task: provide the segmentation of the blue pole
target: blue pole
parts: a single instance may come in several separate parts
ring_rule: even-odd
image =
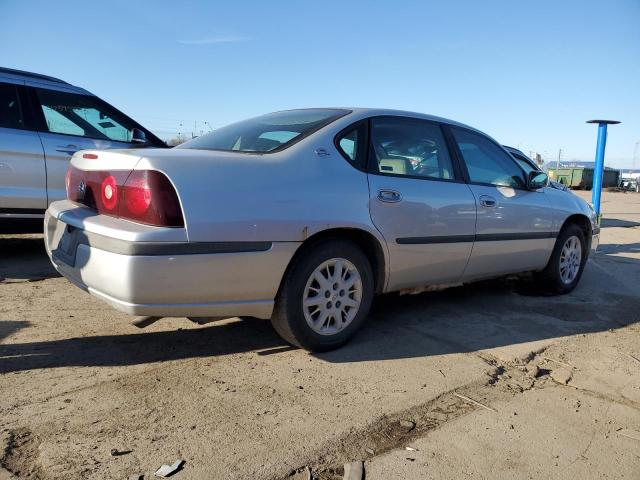
[[[586,123],[598,123],[598,132],[595,162],[593,177],[592,194],[592,201],[598,224],[600,224],[601,210],[600,206],[601,200],[601,193],[603,181],[605,148],[607,137],[607,124],[619,124],[619,121],[611,120],[591,120]]]
[[[604,156],[606,144],[607,132],[607,123],[599,123],[597,140],[595,164],[593,179],[592,201],[598,220],[600,217],[600,210],[601,193],[604,170]]]

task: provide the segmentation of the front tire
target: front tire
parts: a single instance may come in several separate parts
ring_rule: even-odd
[[[587,243],[583,231],[575,224],[569,224],[563,228],[558,236],[550,259],[544,270],[535,275],[536,282],[541,289],[556,294],[563,294],[570,293],[577,285],[583,272],[588,256]]]
[[[333,240],[323,240],[310,247],[297,258],[285,277],[278,296],[271,322],[278,334],[289,343],[314,352],[328,351],[340,347],[350,339],[365,321],[372,303],[374,292],[373,272],[369,261],[362,251],[352,242],[337,239]]]

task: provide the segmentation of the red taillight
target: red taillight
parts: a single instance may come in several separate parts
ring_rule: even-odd
[[[124,185],[121,201],[119,216],[154,225],[160,225],[183,226],[184,224],[176,192],[166,176],[160,172],[149,170],[132,171]]]
[[[72,201],[80,203],[95,209],[100,213],[151,225],[161,226],[182,227],[184,223],[176,191],[166,176],[160,172],[151,170],[127,171],[84,171],[70,166],[66,176],[67,197]]]
[[[125,184],[123,196],[124,196],[124,207],[132,214],[130,215],[139,216],[144,215],[150,208],[152,196],[150,187],[147,181],[147,171],[134,171],[127,180]]]

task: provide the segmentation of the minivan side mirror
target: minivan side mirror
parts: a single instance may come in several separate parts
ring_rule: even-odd
[[[147,139],[145,133],[141,130],[137,128],[133,128],[132,131],[131,141],[132,143],[145,144],[147,143]]]
[[[530,190],[536,190],[547,186],[548,182],[548,176],[546,173],[539,171],[533,171],[529,173],[527,181],[527,188]]]

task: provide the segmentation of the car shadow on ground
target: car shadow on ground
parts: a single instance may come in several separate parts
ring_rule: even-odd
[[[20,330],[29,326],[29,322],[22,321],[18,321],[2,320],[0,323],[0,342],[4,338]]]
[[[616,254],[640,254],[640,242],[635,243],[617,244],[606,244],[598,246],[598,253],[601,254],[611,255]],[[626,260],[634,261],[640,264],[637,260],[626,258]],[[640,231],[639,234],[640,237]]]
[[[621,296],[607,295],[607,301],[596,304],[583,298],[522,296],[518,292],[519,284],[506,281],[496,281],[414,296],[387,295],[376,301],[367,325],[353,341],[340,350],[316,355],[325,361],[342,363],[430,356],[469,352],[525,342],[600,331],[625,325],[639,320],[640,301]],[[75,366],[125,366],[190,358],[211,357],[251,351],[288,351],[287,345],[273,331],[268,321],[253,319],[244,319],[192,329],[133,333],[134,326],[123,325],[123,330],[131,330],[130,334],[110,335],[70,338],[52,341],[0,345],[0,373],[17,371]]]
[[[46,254],[43,237],[43,235],[4,235],[0,240],[0,283],[13,280],[36,281],[54,277],[60,276],[52,266]]]
[[[561,296],[542,295],[525,280],[496,280],[412,296],[386,295],[376,299],[367,323],[359,334],[346,346],[338,350],[315,355],[320,359],[333,363],[341,363],[408,358],[462,353],[566,336],[607,330],[637,322],[640,316],[640,297],[616,292],[615,278],[607,273],[608,266],[588,266],[581,283],[572,294]],[[37,342],[0,344],[0,373],[74,366],[126,366],[193,358],[211,357],[255,351],[259,354],[277,354],[291,350],[265,320],[239,319],[195,328],[145,332],[127,324],[122,324],[122,334],[79,337]],[[1,318],[0,339],[28,323]],[[49,261],[38,247],[32,246],[31,256],[42,257],[25,262],[39,272],[45,268],[40,263]],[[29,268],[24,268],[24,276],[28,278],[35,276]],[[640,260],[626,258],[636,266],[640,270]],[[607,251],[597,255],[605,257],[613,252]],[[635,248],[636,243],[623,248]],[[167,324],[175,320],[163,319]]]
[[[601,222],[601,228],[618,227],[627,228],[640,226],[640,222],[633,221],[624,219],[612,218],[604,218]]]

